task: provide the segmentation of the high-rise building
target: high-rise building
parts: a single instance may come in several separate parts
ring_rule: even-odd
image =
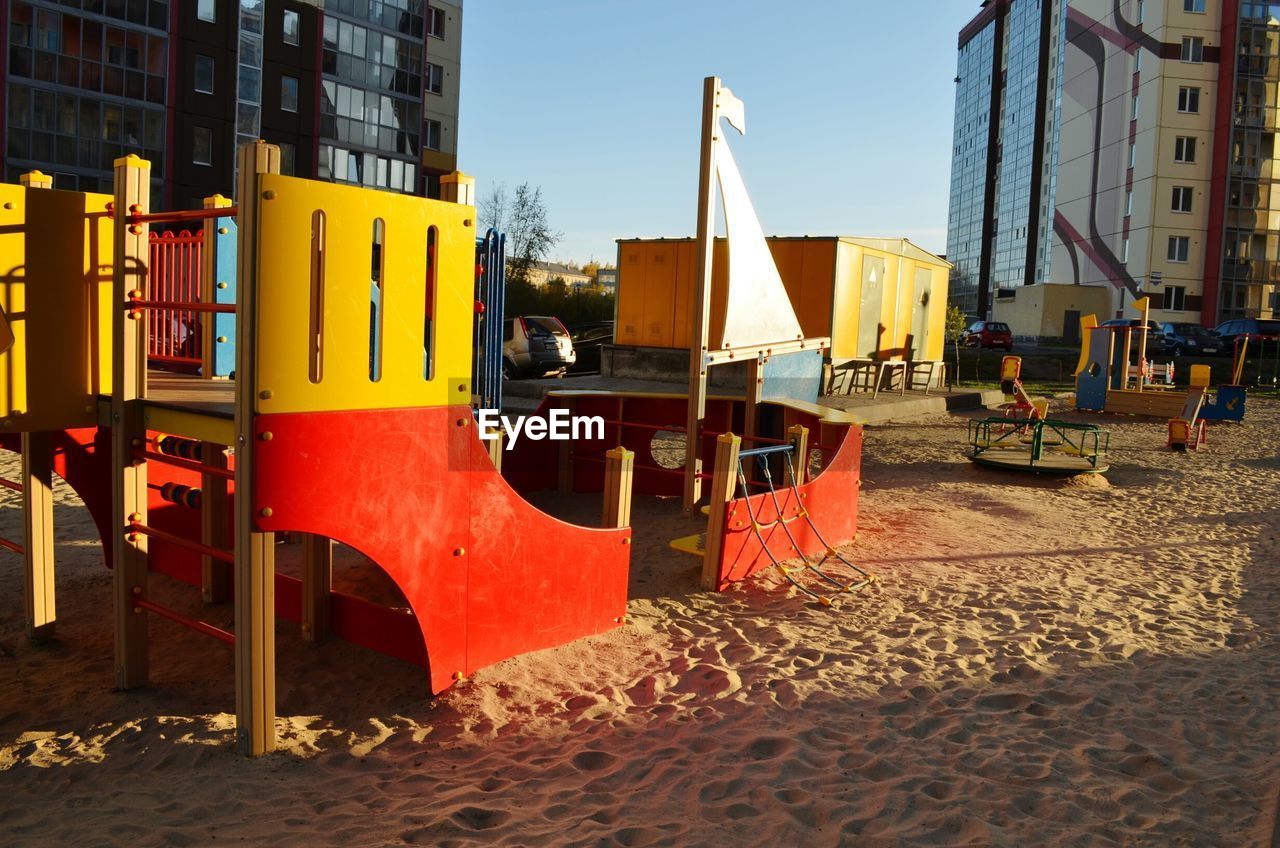
[[[1104,286],[1115,315],[1137,297],[1150,296],[1155,320],[1198,322],[1210,326],[1232,316],[1270,316],[1276,308],[1280,256],[1280,192],[1272,199],[1272,170],[1280,91],[1280,5],[1221,0],[988,0],[960,34],[947,257],[954,263],[951,298],[970,314],[988,317],[999,299],[1031,284]]]
[[[201,197],[232,192],[237,144],[259,138],[281,145],[282,172],[417,194],[438,194],[438,176],[456,169],[462,0],[236,0],[3,0],[0,4],[5,74],[0,89],[0,171],[8,182],[35,168],[52,174],[59,189],[110,190],[113,159],[133,151],[151,160],[157,194],[170,207],[198,206]]]

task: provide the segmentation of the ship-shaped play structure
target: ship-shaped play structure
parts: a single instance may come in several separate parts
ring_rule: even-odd
[[[631,492],[675,497],[707,529],[679,546],[703,558],[703,586],[717,590],[781,561],[795,584],[824,601],[866,584],[868,577],[842,560],[836,548],[854,537],[862,430],[848,415],[816,405],[826,339],[804,339],[721,133],[720,114],[742,128],[742,105],[713,77],[706,82],[699,240],[703,258],[689,393],[556,392],[543,405],[605,418],[603,438],[522,443],[504,455],[477,433],[476,404],[500,402],[500,364],[483,352],[501,350],[501,252],[494,234],[478,239],[470,178],[446,176],[439,201],[280,175],[278,147],[258,141],[240,148],[236,199],[209,198],[203,210],[152,212],[150,165],[133,155],[116,161],[114,195],[60,191],[38,172],[0,189],[0,441],[23,454],[22,480],[24,539],[3,541],[25,564],[28,630],[38,638],[56,625],[51,476],[65,478],[94,517],[113,576],[116,684],[124,690],[147,684],[150,640],[172,631],[150,621],[165,618],[233,645],[238,747],[252,755],[275,746],[275,617],[299,621],[302,638],[317,642],[331,634],[425,667],[435,693],[494,661],[618,627],[627,613]],[[390,607],[333,590],[330,552],[334,540],[364,553],[396,583],[404,602]],[[199,587],[206,603],[233,602],[235,626],[226,630],[154,601],[148,588],[157,573]],[[536,510],[521,494],[535,489],[603,493],[602,527],[573,526]],[[718,178],[729,235],[730,293],[723,315],[711,314],[709,291],[715,174]],[[709,395],[707,371],[730,361],[748,361],[751,377],[744,397]],[[653,436],[662,429],[688,433],[684,468],[666,468],[653,453]],[[303,544],[301,577],[277,573],[274,556],[283,533]],[[203,332],[196,373],[181,373],[184,336],[194,326]],[[198,263],[165,259],[183,237],[202,251]],[[152,226],[196,226],[190,237],[152,236]]]

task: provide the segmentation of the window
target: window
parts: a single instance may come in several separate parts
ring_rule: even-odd
[[[1136,143],[1130,143],[1128,151],[1128,168],[1134,168],[1136,163]]]
[[[1126,192],[1125,213],[1125,217],[1130,217],[1132,214],[1133,194],[1131,190]]]
[[[216,10],[217,0],[198,0],[197,5],[197,16],[200,21],[212,23],[216,21]]]
[[[1144,4],[1143,0],[1138,0],[1137,5],[1137,24],[1141,25],[1144,21]]]
[[[281,110],[289,112],[298,112],[298,82],[297,78],[285,75],[281,76]]]
[[[1176,137],[1175,142],[1175,154],[1174,158],[1176,162],[1185,163],[1194,163],[1196,152],[1196,137]]]
[[[427,63],[426,68],[426,87],[429,92],[439,95],[443,93],[443,81],[444,71],[443,67],[432,63]]]
[[[212,164],[212,132],[209,128],[196,126],[193,130],[193,137],[192,156],[194,164],[208,166]]]
[[[1184,11],[1188,13],[1196,13],[1201,14],[1205,13],[1205,0],[1184,0]]]
[[[1182,62],[1197,63],[1203,62],[1203,37],[1183,36],[1181,44],[1181,52],[1180,57]]]
[[[280,173],[284,175],[291,176],[295,176],[295,164],[296,150],[294,145],[289,143],[279,143],[280,155]]]
[[[1172,190],[1172,211],[1183,213],[1190,213],[1192,210],[1193,187],[1187,186],[1174,186]]]
[[[1184,86],[1179,88],[1178,93],[1178,111],[1186,113],[1199,113],[1199,103],[1200,89],[1196,87],[1188,87]]]
[[[441,134],[442,126],[440,122],[436,120],[429,119],[425,120],[424,146],[428,149],[437,151],[441,149]]]
[[[1164,300],[1163,309],[1171,311],[1181,311],[1185,310],[1185,294],[1186,290],[1184,286],[1165,286],[1164,291]]]
[[[1139,96],[1135,94],[1132,102],[1131,113],[1131,120],[1135,120],[1138,118],[1139,110]]]
[[[194,88],[196,92],[210,94],[214,93],[215,64],[213,58],[199,54],[195,56],[194,74]]]
[[[1185,236],[1170,236],[1168,242],[1168,254],[1167,258],[1171,262],[1185,263],[1189,261],[1189,237]]]
[[[435,7],[428,6],[426,20],[427,31],[428,35],[438,38],[445,38],[445,14],[443,10]]]
[[[299,16],[297,12],[292,10],[284,10],[283,15],[283,39],[284,43],[292,45],[299,45],[299,31],[300,27]]]
[[[1120,260],[1123,264],[1127,264],[1129,257],[1129,239],[1126,237],[1122,239]]]

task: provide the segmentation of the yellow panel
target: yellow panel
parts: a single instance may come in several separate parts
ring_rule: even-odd
[[[832,339],[831,355],[833,359],[846,359],[856,357],[861,303],[862,247],[840,241],[837,248],[833,304]]]
[[[693,318],[693,296],[697,266],[696,241],[682,240],[676,244],[676,272],[674,296],[673,335],[673,348],[689,348]]]
[[[421,407],[469,403],[474,303],[474,207],[373,190],[270,174],[260,177],[257,301],[257,412],[265,413]],[[318,382],[311,382],[310,358],[312,217],[317,210],[325,215],[324,287],[321,335],[322,369]],[[384,221],[381,379],[375,383],[370,376],[370,305],[373,225],[379,217]],[[436,227],[436,275],[432,327],[433,368],[429,380],[423,373],[428,228]]]
[[[615,333],[615,343],[625,345],[642,345],[642,337],[644,297],[644,246],[637,242],[621,242],[618,246],[618,261],[619,275],[617,289]]]
[[[829,337],[832,333],[834,318],[832,307],[837,241],[833,239],[815,239],[802,242],[804,249],[803,282],[801,299],[797,306],[797,314],[806,337]]]
[[[7,432],[59,429],[93,425],[96,420],[96,394],[110,392],[112,225],[105,212],[110,196],[7,185],[0,186],[0,304],[8,315],[15,344],[0,357],[0,414]]]
[[[235,445],[235,424],[233,419],[224,416],[204,414],[196,412],[168,407],[155,406],[144,403],[144,422],[147,428],[167,434],[225,445]]]
[[[666,348],[672,346],[674,335],[673,321],[675,312],[674,299],[676,280],[676,246],[674,242],[653,242],[646,245],[646,264],[644,306],[642,332],[643,346]]]

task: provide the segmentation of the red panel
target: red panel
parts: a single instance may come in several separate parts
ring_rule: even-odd
[[[272,431],[272,440],[258,442],[253,513],[271,508],[271,516],[258,518],[260,530],[313,532],[340,541],[370,557],[396,582],[414,610],[427,652],[433,692],[448,688],[457,672],[468,674],[495,661],[611,629],[625,612],[630,530],[592,530],[565,524],[532,508],[495,472],[476,434],[469,407],[449,407],[403,410],[282,414],[257,417],[256,432]]]
[[[778,490],[777,499],[782,516],[794,519],[784,527],[780,524],[761,531],[764,540],[779,561],[798,557],[787,534],[788,529],[804,554],[811,556],[824,553],[826,547],[803,518],[798,517],[799,505],[803,504],[822,539],[834,547],[852,541],[856,533],[862,438],[862,427],[853,426],[848,429],[835,457],[816,478],[798,487],[799,501],[789,488]],[[733,499],[726,513],[721,561],[717,569],[717,588],[722,591],[731,583],[744,579],[773,564],[752,527],[750,515],[765,526],[779,518],[779,510],[767,492],[750,496],[750,508],[744,498]]]

